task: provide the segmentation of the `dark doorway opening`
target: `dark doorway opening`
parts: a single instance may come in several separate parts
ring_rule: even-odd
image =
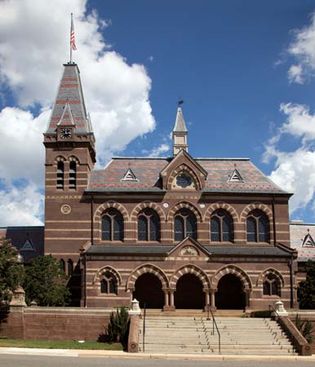
[[[139,302],[141,308],[143,308],[145,303],[147,309],[148,308],[162,309],[164,305],[164,293],[162,290],[162,285],[160,280],[153,274],[149,273],[145,273],[138,277],[135,283],[135,290],[133,293],[133,298],[136,298]]]
[[[231,274],[227,274],[221,278],[218,284],[218,289],[216,295],[216,305],[217,309],[244,309],[246,305],[245,293],[243,289],[243,285],[240,279],[235,275]]]
[[[192,274],[185,274],[177,281],[176,290],[174,296],[175,307],[178,309],[203,309],[205,303],[204,299],[204,295],[202,283],[198,277]]]

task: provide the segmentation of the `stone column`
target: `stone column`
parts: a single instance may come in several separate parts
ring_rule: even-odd
[[[163,309],[164,311],[168,311],[170,309],[169,302],[169,290],[167,289],[163,289],[164,295],[164,304]]]
[[[211,289],[210,292],[211,300],[210,305],[211,303],[211,310],[216,311],[215,296],[215,292],[218,290],[214,289]]]
[[[171,289],[169,295],[170,299],[169,297],[170,302],[169,307],[170,310],[175,310],[174,299],[174,290]]]
[[[205,302],[204,311],[208,311],[207,310],[210,305],[210,293],[208,292],[211,292],[207,289],[208,290],[204,290],[205,294]]]

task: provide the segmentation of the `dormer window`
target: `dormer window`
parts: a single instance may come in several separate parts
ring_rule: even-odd
[[[122,181],[138,181],[137,177],[136,176],[133,171],[129,168],[126,172],[121,180]]]

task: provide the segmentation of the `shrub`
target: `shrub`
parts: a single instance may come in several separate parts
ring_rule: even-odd
[[[313,339],[313,335],[312,334],[313,330],[313,326],[311,321],[309,320],[302,320],[298,314],[297,315],[296,313],[295,324],[297,328],[301,333],[307,341],[308,343],[312,343]]]
[[[126,307],[120,307],[120,308],[116,310],[116,312],[111,313],[106,335],[107,335],[107,340],[110,342],[119,342],[124,346],[122,347],[126,348],[128,340],[129,326],[129,319],[128,312]]]

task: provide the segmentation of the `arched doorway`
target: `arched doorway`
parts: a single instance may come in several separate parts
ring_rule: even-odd
[[[164,305],[164,294],[162,290],[162,286],[161,282],[158,277],[153,274],[149,273],[145,273],[138,277],[135,283],[135,290],[133,293],[133,298],[136,298],[139,302],[141,309],[146,303],[146,308],[153,308],[162,309]]]
[[[246,301],[244,289],[243,285],[239,277],[233,274],[227,274],[220,279],[218,284],[216,296],[216,305],[217,309],[244,309],[246,305]]]
[[[176,290],[174,294],[174,301],[176,309],[200,309],[204,308],[205,303],[204,298],[203,286],[201,281],[196,275],[188,273],[179,278],[176,285]]]

